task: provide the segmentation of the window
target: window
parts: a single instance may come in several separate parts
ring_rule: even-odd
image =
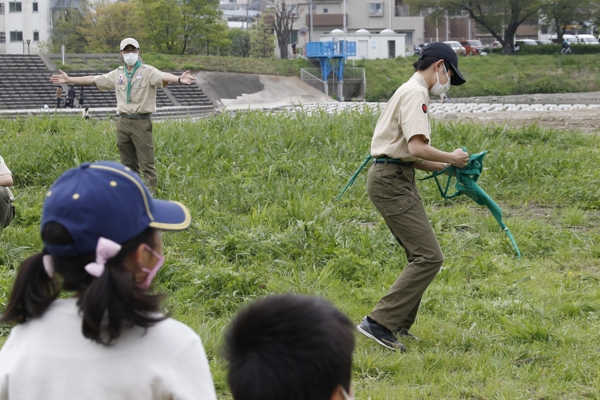
[[[22,42],[23,40],[23,36],[21,31],[14,31],[10,32],[10,41],[13,42]]]
[[[34,31],[33,34],[33,41],[39,41],[39,33],[38,31]]]
[[[5,32],[0,32],[0,43],[5,43],[6,41],[6,36]]]
[[[38,12],[38,3],[36,2],[31,3],[33,4],[33,12]]]
[[[369,14],[372,16],[383,16],[383,3],[369,3]]]
[[[5,14],[5,5],[4,3],[0,3],[0,14]]]
[[[324,8],[323,11],[324,14],[327,14],[328,12],[328,8]]]
[[[22,10],[22,3],[20,2],[9,2],[9,12],[21,12]]]

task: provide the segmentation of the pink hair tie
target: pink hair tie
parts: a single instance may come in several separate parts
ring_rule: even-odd
[[[99,277],[103,274],[107,260],[117,255],[120,250],[122,246],[112,240],[100,237],[97,244],[96,253],[96,261],[88,264],[85,266],[85,270],[92,276]]]

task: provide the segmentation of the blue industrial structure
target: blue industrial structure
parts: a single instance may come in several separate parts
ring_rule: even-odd
[[[340,82],[343,82],[343,75],[345,63],[345,59],[349,56],[356,56],[356,42],[351,42],[343,40],[337,41],[311,42],[306,43],[306,58],[318,58],[320,64],[323,82],[327,82],[329,74],[333,71]]]

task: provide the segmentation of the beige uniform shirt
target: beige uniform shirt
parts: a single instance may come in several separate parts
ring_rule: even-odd
[[[416,72],[405,84],[401,85],[387,104],[379,118],[375,128],[371,146],[371,153],[373,157],[380,157],[385,156],[411,162],[422,162],[424,161],[411,155],[408,149],[408,142],[414,135],[422,135],[426,137],[426,142],[430,144],[431,130],[429,119],[429,95],[426,81],[420,73]]]
[[[115,90],[117,102],[117,112],[120,114],[150,114],[155,112],[156,108],[156,87],[163,87],[163,77],[166,74],[151,66],[142,64],[135,73],[132,79],[130,98],[130,103],[127,103],[127,76],[122,66],[104,75],[99,75],[95,77],[95,83],[99,90]]]
[[[0,175],[10,174],[12,177],[12,173],[11,172],[6,165],[2,157],[0,155]],[[11,191],[7,188],[9,196],[9,198],[11,202],[14,201],[14,197]]]

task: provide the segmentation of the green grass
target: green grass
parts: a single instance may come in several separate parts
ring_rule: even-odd
[[[535,125],[518,128],[488,127],[452,123],[434,125],[434,144],[445,151],[464,145],[472,152],[489,150],[479,184],[504,209],[504,220],[510,228],[524,257],[517,259],[509,241],[488,212],[464,197],[444,202],[431,180],[418,185],[446,258],[442,269],[426,293],[413,331],[423,341],[406,343],[409,351],[403,355],[389,351],[357,335],[353,379],[358,399],[543,399],[600,398],[600,369],[598,365],[598,332],[600,328],[600,234],[597,229],[600,218],[600,163],[598,138],[577,133],[543,129]],[[383,295],[405,265],[407,259],[365,194],[365,172],[339,202],[333,200],[367,153],[377,114],[353,112],[334,115],[276,114],[254,112],[217,116],[195,122],[175,121],[154,124],[160,185],[159,197],[182,201],[191,209],[193,225],[185,232],[163,234],[166,263],[157,278],[159,289],[169,294],[167,305],[173,316],[197,330],[205,345],[219,396],[228,399],[224,363],[219,354],[223,331],[241,304],[270,293],[297,292],[327,297],[357,323]],[[1,153],[15,175],[18,219],[0,234],[0,307],[5,305],[16,268],[25,257],[40,250],[39,223],[45,191],[64,170],[85,161],[118,160],[113,123],[49,117],[4,121],[0,129]],[[0,327],[0,345],[8,334],[8,326]]]

